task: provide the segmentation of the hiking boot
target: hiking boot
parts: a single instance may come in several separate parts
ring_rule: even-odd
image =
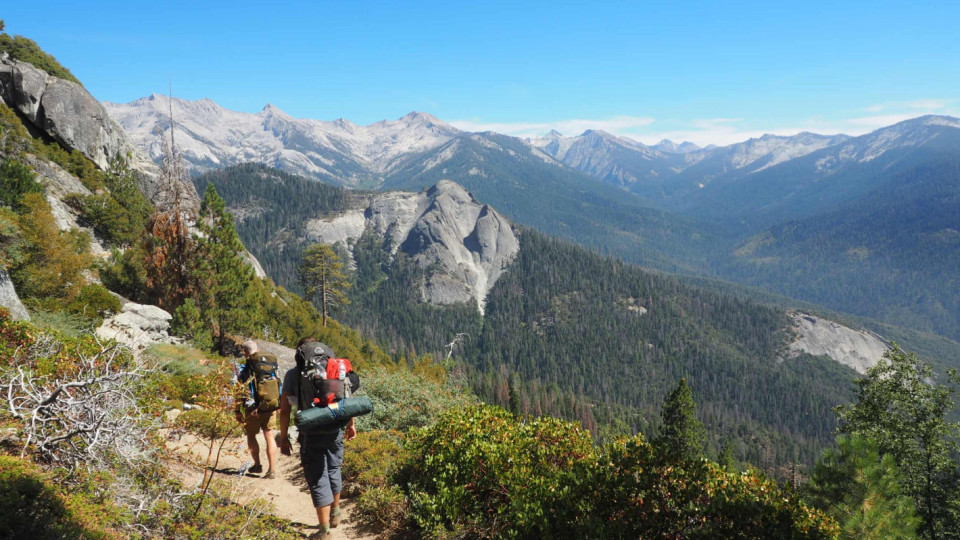
[[[276,474],[274,471],[270,470],[262,477],[265,479],[272,479],[276,478]]]
[[[249,468],[247,472],[256,474],[260,473],[264,470],[263,469],[261,464],[255,464]]]
[[[308,537],[308,540],[332,540],[332,534],[329,530],[325,531],[323,530],[319,530]]]
[[[331,508],[330,527],[335,529],[339,524],[341,520],[341,510],[339,507]]]

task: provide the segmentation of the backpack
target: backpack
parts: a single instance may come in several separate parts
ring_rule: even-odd
[[[251,370],[252,376],[251,384],[253,385],[254,395],[258,404],[258,410],[262,412],[271,412],[280,408],[281,382],[278,373],[279,368],[277,359],[271,354],[259,354],[247,362]]]
[[[300,372],[300,386],[298,393],[298,408],[302,410],[314,406],[322,407],[351,396],[360,386],[359,377],[352,369],[349,360],[345,359],[335,358],[332,350],[323,343],[315,342],[306,342],[297,349],[296,356],[297,365]]]

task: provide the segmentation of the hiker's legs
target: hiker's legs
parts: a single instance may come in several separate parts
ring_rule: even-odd
[[[317,507],[316,511],[319,523],[321,527],[325,525],[329,526],[330,520],[331,505],[321,507]]]
[[[329,436],[325,435],[310,437],[305,435],[301,442],[301,462],[311,494],[312,501],[317,513],[318,520],[322,529],[329,527],[330,522],[331,506],[339,505],[339,495],[341,488],[341,479],[340,468],[343,452],[342,438],[338,432]]]
[[[273,429],[265,428],[263,432],[265,438],[267,455],[269,465],[268,472],[276,471],[276,466],[278,449],[274,435]]]
[[[253,435],[247,433],[247,442],[249,451],[253,459],[255,465],[260,465],[259,445],[255,434]]]

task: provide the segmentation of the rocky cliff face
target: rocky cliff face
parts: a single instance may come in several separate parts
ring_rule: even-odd
[[[814,355],[825,355],[863,374],[868,369],[876,365],[889,348],[886,341],[874,333],[862,330],[854,330],[838,323],[802,313],[792,313],[797,337],[788,349],[795,355],[804,352]]]
[[[496,281],[518,252],[519,244],[510,224],[492,208],[478,202],[461,186],[451,181],[442,181],[424,193],[391,192],[376,194],[336,217],[311,220],[307,227],[311,240],[332,244],[358,238],[369,228],[386,240],[385,244],[393,256],[402,251],[428,272],[421,292],[425,300],[437,304],[474,301],[482,312],[486,296]]]
[[[31,132],[53,139],[69,150],[78,150],[102,169],[107,169],[112,158],[118,155],[128,156],[129,166],[136,174],[141,191],[156,204],[161,194],[158,184],[159,171],[156,165],[136,148],[119,125],[111,119],[102,105],[79,84],[52,76],[30,64],[14,60],[5,53],[0,53],[0,99],[18,113]],[[198,204],[199,200],[191,183],[183,185],[189,204]]]

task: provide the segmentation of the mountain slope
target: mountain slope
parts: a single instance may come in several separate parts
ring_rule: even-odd
[[[839,205],[856,200],[895,177],[909,175],[912,169],[925,166],[940,156],[957,156],[960,152],[957,140],[960,135],[960,120],[948,117],[928,116],[910,120],[835,144],[792,160],[748,174],[738,173],[717,178],[672,205],[675,209],[720,220],[740,219],[748,227],[761,227],[791,219],[802,219],[836,209]]]
[[[960,257],[960,155],[931,152],[928,147],[922,154],[910,156],[913,165],[894,175],[866,195],[831,212],[775,226],[743,243],[737,251],[741,265],[725,270],[740,281],[851,313],[960,339],[960,282],[957,278]],[[960,129],[937,138],[944,148],[960,145]]]

